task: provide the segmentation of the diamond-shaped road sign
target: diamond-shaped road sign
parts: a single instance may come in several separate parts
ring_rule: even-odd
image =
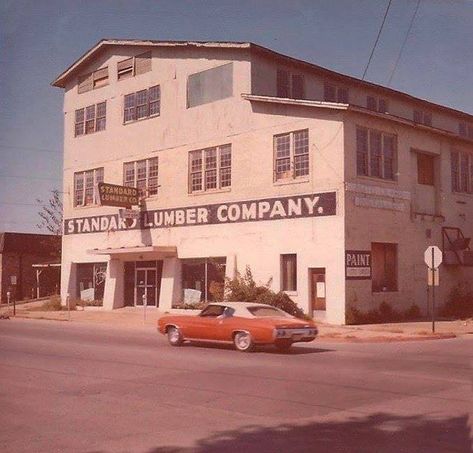
[[[442,262],[443,258],[442,251],[436,246],[429,246],[426,250],[424,254],[424,260],[426,264],[429,268],[437,269]]]

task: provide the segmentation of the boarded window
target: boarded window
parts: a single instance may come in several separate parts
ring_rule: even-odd
[[[281,291],[297,291],[297,254],[281,254]]]
[[[143,53],[135,57],[135,75],[138,75],[151,71],[151,51],[150,51]]]
[[[187,106],[188,108],[216,101],[217,100],[227,98],[233,96],[233,62],[197,73],[189,75],[187,87]]]
[[[117,63],[117,79],[120,80],[124,79],[145,73],[151,71],[151,51],[148,51],[141,54],[128,58]]]
[[[117,76],[118,80],[121,80],[126,78],[131,77],[134,75],[134,61],[133,57],[132,57],[117,63]]]
[[[108,67],[104,67],[97,70],[91,73],[85,75],[79,76],[78,81],[78,94],[83,93],[91,90],[95,88],[99,88],[108,84]]]
[[[78,82],[78,93],[83,93],[92,90],[93,86],[93,79],[92,74],[88,74],[86,75],[80,76]]]
[[[397,291],[397,244],[381,243],[371,243],[372,265],[372,292],[380,292]]]
[[[417,164],[418,184],[430,185],[434,186],[434,156],[429,155],[421,153],[417,153]]]

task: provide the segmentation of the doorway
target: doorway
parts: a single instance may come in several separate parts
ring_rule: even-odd
[[[310,311],[311,315],[314,311],[321,311],[325,312],[326,308],[326,273],[325,268],[309,268],[309,281],[310,289],[309,293],[310,297]]]
[[[157,303],[157,280],[156,269],[148,268],[136,268],[136,275],[135,279],[136,283],[135,292],[135,306],[144,306],[144,301],[146,298],[146,306],[157,306],[156,301]]]
[[[125,283],[124,294],[124,306],[144,306],[144,301],[143,296],[146,296],[146,303],[148,307],[159,307],[159,301],[163,262],[162,260],[152,261],[125,262],[124,270],[125,272],[124,279]]]

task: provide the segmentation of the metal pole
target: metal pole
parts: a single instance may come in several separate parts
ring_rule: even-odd
[[[144,319],[143,321],[145,324],[146,320],[147,303],[147,299],[146,294],[147,288],[145,288],[145,292],[142,297],[143,297],[144,314]]]
[[[435,278],[434,257],[434,249],[432,246],[432,259],[431,263],[432,279],[432,333],[435,333]]]
[[[10,302],[11,292],[9,291],[7,291],[7,301],[8,309],[10,309]]]
[[[430,291],[429,284],[427,284],[427,288],[426,292],[427,296],[427,306],[426,304],[427,310],[427,316],[431,315],[430,314]]]
[[[13,297],[13,316],[16,316],[16,297]]]
[[[70,315],[70,294],[68,293],[67,292],[66,301],[68,313],[68,320],[69,322],[71,318]]]

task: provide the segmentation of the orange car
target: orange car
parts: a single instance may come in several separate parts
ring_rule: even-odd
[[[298,319],[279,309],[268,305],[248,302],[221,302],[208,304],[197,316],[181,315],[169,315],[158,319],[158,328],[161,333],[167,335],[169,343],[174,346],[179,346],[186,340],[221,342],[233,342],[238,351],[251,351],[255,345],[274,344],[279,350],[287,350],[294,342],[309,342],[315,339],[318,332],[317,328],[312,321]]]

